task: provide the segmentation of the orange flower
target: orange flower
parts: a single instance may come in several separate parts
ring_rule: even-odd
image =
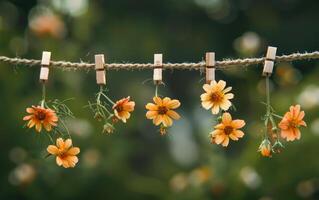
[[[301,134],[299,128],[301,126],[306,126],[306,124],[304,120],[303,122],[304,115],[305,117],[305,113],[304,111],[300,111],[300,105],[295,105],[297,106],[290,106],[290,111],[286,113],[281,121],[278,126],[281,130],[281,137],[287,140],[288,141],[293,141],[296,139],[300,140]]]
[[[172,100],[168,97],[166,97],[162,99],[159,97],[154,97],[153,100],[155,104],[151,103],[146,104],[146,109],[148,109],[147,113],[146,114],[147,119],[152,119],[154,124],[156,125],[156,126],[161,124],[161,122],[164,127],[167,127],[172,126],[173,122],[172,118],[173,119],[178,120],[180,117],[180,115],[172,109],[176,109],[181,105],[179,101],[179,100],[174,99]]]
[[[237,130],[245,126],[245,121],[243,120],[235,119],[237,120],[232,120],[232,118],[230,114],[226,112],[222,114],[222,120],[220,124],[217,124],[214,128],[216,129],[210,133],[211,141],[211,143],[221,144],[222,146],[227,147],[229,143],[229,138],[235,141],[236,141],[244,136],[244,132],[240,130]]]
[[[27,121],[29,120],[27,127],[32,128],[34,125],[36,130],[36,131],[41,132],[42,128],[42,124],[47,131],[51,131],[52,127],[53,126],[57,126],[56,122],[58,122],[58,118],[56,115],[55,111],[51,109],[47,109],[40,106],[33,106],[30,108],[28,108],[27,107],[26,112],[30,114],[24,117],[23,120]]]
[[[43,36],[47,35],[51,36],[55,38],[61,38],[64,36],[65,32],[65,25],[64,23],[58,16],[50,14],[45,14],[47,15],[41,15],[33,17],[30,21],[29,26],[32,32],[39,36]]]
[[[126,120],[130,118],[130,112],[134,111],[135,103],[134,101],[130,101],[130,97],[126,97],[128,98],[123,98],[115,103],[113,107],[114,113],[117,118],[121,120],[125,123],[126,123]]]
[[[267,157],[272,157],[272,147],[270,141],[267,139],[263,140],[263,141],[259,147],[259,150],[258,151],[260,152],[262,156]]]
[[[78,159],[76,155],[80,153],[80,149],[77,147],[72,147],[72,140],[70,139],[66,139],[65,142],[62,138],[58,138],[56,141],[56,145],[50,145],[47,147],[47,151],[52,155],[55,155],[56,157],[56,162],[58,166],[62,166],[61,165],[65,168],[75,167],[75,166],[78,161]]]
[[[202,107],[207,110],[212,109],[212,113],[214,114],[218,114],[220,109],[226,111],[230,108],[231,104],[229,100],[233,98],[235,96],[231,93],[227,93],[233,88],[229,87],[225,88],[226,86],[226,82],[222,80],[221,79],[218,83],[215,81],[211,81],[211,83],[209,84],[205,84],[204,83],[203,88],[206,92],[201,95]]]

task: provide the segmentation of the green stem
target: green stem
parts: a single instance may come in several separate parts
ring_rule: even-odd
[[[155,89],[155,97],[159,96],[158,95],[158,84],[156,84]]]
[[[49,133],[46,133],[46,134],[49,138],[52,143],[53,145],[54,143],[53,139]]]
[[[280,119],[284,118],[283,117],[279,115],[272,113],[272,116],[276,117]]]
[[[62,123],[62,124],[68,135],[71,140],[72,140],[72,138],[68,129],[64,121],[62,120],[59,121]]]
[[[270,119],[271,114],[270,98],[270,91],[269,76],[267,76],[266,79],[266,118],[265,123],[266,129],[265,134],[265,138],[268,138],[267,131],[268,131],[268,127],[269,119],[271,122],[271,117]]]
[[[42,94],[41,107],[44,107],[46,96],[46,90],[45,83],[42,83]]]

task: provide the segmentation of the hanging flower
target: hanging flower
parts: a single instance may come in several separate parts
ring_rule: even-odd
[[[33,128],[31,127],[35,126],[36,131],[41,132],[42,128],[42,124],[46,131],[50,131],[52,130],[52,126],[57,126],[58,118],[54,110],[50,109],[47,109],[40,106],[32,106],[31,108],[27,108],[26,111],[26,112],[31,114],[24,117],[23,120],[28,121],[27,126],[29,128]]]
[[[290,111],[285,114],[283,118],[279,124],[279,128],[281,129],[281,137],[287,140],[288,141],[293,141],[296,139],[300,140],[301,134],[299,128],[301,126],[305,126],[306,128],[306,124],[304,120],[303,122],[304,115],[305,117],[305,113],[304,111],[300,111],[300,105],[296,105],[294,106],[290,106]]]
[[[130,101],[130,97],[126,97],[128,98],[124,98],[116,102],[113,107],[114,113],[117,118],[121,120],[125,123],[126,123],[126,120],[130,118],[130,112],[134,111],[135,103],[134,101]]]
[[[272,148],[271,143],[268,139],[264,139],[259,147],[259,150],[258,150],[261,154],[262,156],[267,157],[272,157]]]
[[[203,88],[206,92],[201,95],[202,107],[207,110],[212,109],[212,113],[214,114],[218,114],[220,109],[226,111],[230,108],[231,104],[229,100],[234,98],[234,95],[232,93],[228,93],[233,88],[229,87],[225,88],[226,86],[226,82],[222,80],[218,81],[219,82],[213,81],[212,80],[210,84],[205,84],[204,83]]]
[[[55,155],[56,157],[56,162],[58,166],[62,166],[65,168],[74,168],[78,161],[78,157],[76,155],[80,153],[80,149],[77,147],[72,147],[72,140],[70,139],[66,139],[65,142],[62,138],[58,138],[56,141],[56,145],[49,145],[47,148],[47,150],[51,155]]]
[[[237,120],[232,120],[232,118],[230,114],[226,112],[222,115],[221,123],[216,125],[214,128],[216,129],[210,133],[211,143],[221,144],[222,146],[227,147],[229,143],[229,138],[235,141],[236,141],[244,136],[244,132],[238,129],[243,128],[241,127],[245,126],[245,121],[243,120],[235,119]]]
[[[146,109],[148,109],[147,113],[146,114],[147,119],[152,119],[154,124],[156,125],[156,126],[161,124],[164,126],[162,127],[167,127],[172,126],[173,122],[172,118],[173,119],[178,120],[181,116],[176,112],[173,110],[176,109],[182,104],[178,100],[174,99],[172,100],[168,97],[166,97],[162,99],[159,97],[154,97],[153,99],[154,103],[149,103],[146,105]]]

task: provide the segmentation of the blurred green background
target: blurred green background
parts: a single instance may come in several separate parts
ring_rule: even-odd
[[[202,92],[203,74],[197,71],[165,71],[163,75],[167,87],[160,88],[160,93],[180,100],[182,105],[179,111],[183,118],[175,123],[167,136],[161,137],[151,122],[145,118],[145,103],[150,102],[154,91],[154,85],[146,79],[152,78],[152,71],[107,71],[107,84],[111,98],[117,99],[131,95],[138,105],[127,125],[120,126],[112,136],[102,134],[102,124],[96,123],[89,109],[83,108],[98,90],[94,71],[64,71],[52,68],[47,89],[48,98],[74,99],[69,105],[77,118],[68,121],[75,145],[81,147],[80,161],[74,170],[57,167],[53,158],[44,159],[48,139],[42,134],[37,134],[32,130],[23,129],[25,108],[38,102],[41,97],[41,86],[38,81],[39,68],[0,64],[0,128],[1,172],[0,199],[193,199],[255,199],[264,200],[287,199],[319,199],[319,120],[318,116],[319,106],[319,61],[299,62],[278,64],[272,77],[272,104],[278,113],[284,114],[291,104],[299,103],[306,112],[307,129],[302,129],[302,140],[284,144],[286,150],[270,159],[262,158],[257,151],[262,138],[263,130],[261,118],[264,114],[264,81],[261,76],[261,66],[230,69],[216,72],[217,79],[225,79],[233,88],[237,112],[233,112],[234,117],[246,120],[245,137],[237,142],[231,142],[228,148],[209,144],[208,134],[212,129],[214,119],[209,112],[201,108],[199,96]],[[106,0],[14,0],[10,1],[2,0],[0,4],[0,55],[25,58],[40,59],[43,50],[51,51],[53,60],[93,62],[95,53],[105,53],[108,62],[152,62],[154,53],[163,52],[165,62],[197,62],[202,60],[206,51],[216,51],[216,59],[263,56],[268,45],[278,46],[278,55],[319,50],[319,0],[266,0],[262,1],[244,0]]]

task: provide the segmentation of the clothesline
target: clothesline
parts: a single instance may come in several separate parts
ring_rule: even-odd
[[[258,58],[231,59],[224,59],[220,61],[216,61],[215,69],[224,69],[230,67],[244,67],[263,63],[265,61],[265,57]],[[136,70],[153,69],[154,67],[154,63],[107,63],[104,66],[106,70]],[[301,60],[312,60],[319,59],[319,51],[300,53],[294,53],[287,55],[276,56],[275,62],[289,62]],[[90,63],[81,62],[79,63],[75,62],[59,61],[50,61],[50,67],[54,67],[68,69],[94,69],[95,63]],[[191,70],[198,70],[203,68],[206,66],[205,61],[194,63],[189,63],[185,62],[181,63],[163,63],[163,68],[166,69]],[[4,56],[0,56],[0,62],[15,65],[20,65],[32,67],[41,65],[41,60],[28,59],[18,58],[12,58]]]

